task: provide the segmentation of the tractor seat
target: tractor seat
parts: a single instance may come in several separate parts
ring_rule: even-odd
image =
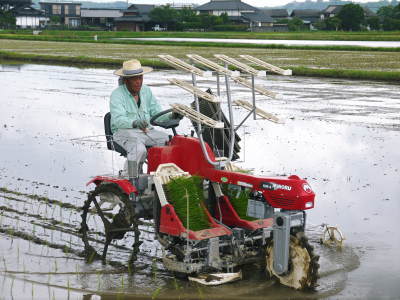
[[[113,138],[111,128],[111,116],[110,112],[109,112],[105,114],[104,119],[104,126],[107,143],[107,147],[109,150],[113,150],[117,152],[122,156],[126,157],[127,155],[127,153],[120,145],[113,141]]]

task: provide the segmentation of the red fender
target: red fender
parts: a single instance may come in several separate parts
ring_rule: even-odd
[[[130,181],[125,179],[119,179],[112,177],[100,176],[96,176],[85,185],[89,185],[93,183],[97,184],[98,185],[103,182],[108,182],[117,184],[121,189],[123,191],[128,195],[132,193],[138,194],[136,187],[132,185]]]

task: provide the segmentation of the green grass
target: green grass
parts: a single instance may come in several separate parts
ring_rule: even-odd
[[[30,31],[15,32],[17,33],[5,32],[0,33],[0,39],[28,40],[41,41],[78,42],[85,43],[108,44],[143,45],[175,46],[180,47],[211,47],[234,48],[274,49],[313,50],[357,51],[373,51],[400,52],[400,47],[387,48],[383,47],[340,46],[279,45],[273,44],[249,44],[229,42],[219,42],[159,41],[119,40],[115,38],[126,38],[177,37],[222,38],[237,39],[241,38],[252,39],[280,39],[321,40],[335,40],[339,41],[344,40],[357,40],[380,41],[387,41],[400,40],[400,34],[377,35],[357,33],[357,34],[342,33],[338,34],[316,33],[279,33],[279,36],[275,33],[195,33],[177,32],[158,33],[150,32],[114,32],[92,31],[45,31],[40,35],[32,35]],[[98,41],[93,40],[94,35],[98,35]]]
[[[298,67],[293,69],[293,73],[294,75],[314,77],[342,78],[346,78],[358,80],[371,80],[388,81],[393,82],[400,83],[400,71],[387,72],[377,71],[355,70],[346,70],[324,69],[317,69]]]
[[[400,31],[375,31],[353,32],[332,31],[294,32],[264,32],[260,33],[248,32],[149,32],[113,31],[84,31],[62,30],[43,30],[41,34],[34,37],[48,36],[62,38],[70,38],[75,39],[84,38],[93,39],[93,35],[97,35],[99,39],[111,38],[136,37],[168,37],[191,38],[217,38],[240,39],[267,39],[310,40],[335,40],[382,41],[400,41]],[[5,30],[0,33],[2,34],[23,35],[32,36],[32,30]]]
[[[165,185],[167,192],[167,199],[174,207],[175,211],[180,219],[185,228],[193,231],[197,231],[210,228],[207,216],[203,209],[204,198],[202,186],[202,178],[195,176],[189,177],[177,177]],[[189,219],[189,226],[187,226],[187,222]]]

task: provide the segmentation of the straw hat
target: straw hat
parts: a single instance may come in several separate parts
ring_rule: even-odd
[[[115,75],[123,77],[132,77],[142,75],[151,72],[153,69],[150,67],[142,67],[140,61],[136,60],[137,59],[134,59],[123,62],[123,67],[120,69],[115,71],[114,74]]]

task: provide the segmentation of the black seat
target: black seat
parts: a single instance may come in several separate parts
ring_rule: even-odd
[[[127,155],[127,153],[120,145],[113,141],[112,133],[111,128],[111,116],[110,112],[109,112],[105,114],[104,119],[104,126],[107,143],[107,147],[109,150],[113,150],[119,153],[121,154],[119,155],[126,157]]]

